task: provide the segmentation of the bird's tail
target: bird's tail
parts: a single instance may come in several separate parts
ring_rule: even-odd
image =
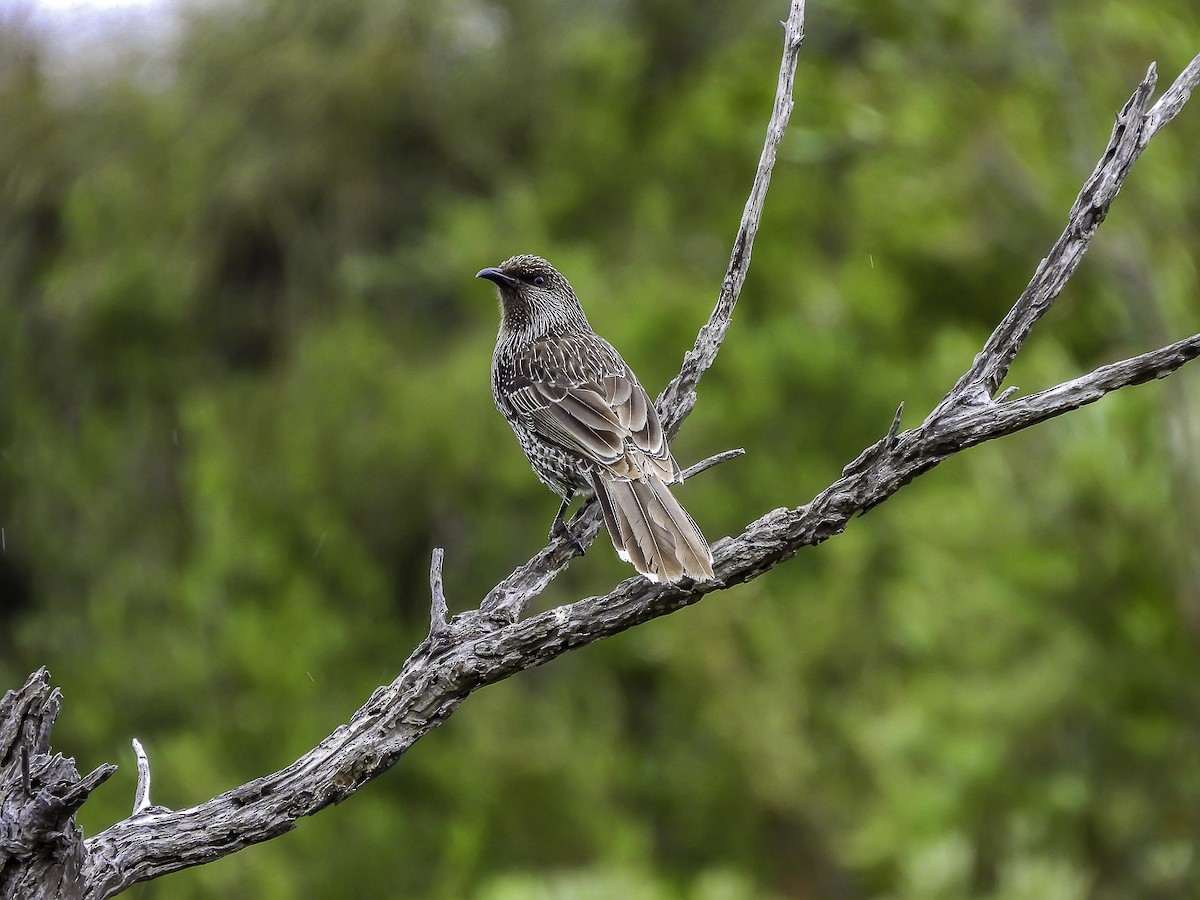
[[[650,472],[634,479],[615,476],[595,470],[592,475],[593,488],[601,506],[605,524],[617,553],[623,560],[631,563],[638,572],[655,582],[675,582],[685,577],[700,581],[713,579],[712,557],[709,545],[692,518],[675,498],[659,476]]]

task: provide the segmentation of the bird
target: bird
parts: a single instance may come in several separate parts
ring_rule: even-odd
[[[671,453],[656,408],[632,370],[610,343],[594,332],[570,283],[548,261],[536,255],[518,254],[497,266],[481,269],[475,277],[493,282],[499,291],[500,325],[492,361],[491,378],[494,403],[512,428],[537,477],[562,499],[549,536],[566,537],[582,553],[582,547],[562,520],[575,494],[594,494],[599,503],[606,528],[619,557],[652,582],[704,581],[714,578],[711,548],[694,521],[666,486],[682,481],[680,469]]]

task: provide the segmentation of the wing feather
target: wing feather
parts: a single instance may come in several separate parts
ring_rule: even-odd
[[[637,477],[651,470],[669,484],[677,479],[679,469],[670,454],[657,412],[636,377],[611,345],[594,334],[561,337],[538,342],[524,355],[525,366],[518,367],[518,376],[505,392],[510,408],[544,439],[618,476]]]

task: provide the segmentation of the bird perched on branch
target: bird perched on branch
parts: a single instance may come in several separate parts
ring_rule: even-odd
[[[671,454],[656,409],[631,369],[615,349],[592,329],[569,282],[544,259],[531,255],[516,255],[496,267],[483,268],[476,276],[497,284],[502,320],[491,367],[494,402],[513,429],[538,478],[563,499],[550,532],[577,543],[562,519],[575,493],[595,493],[617,555],[653,582],[674,582],[686,577],[699,580],[713,579],[711,548],[692,519],[666,486],[681,480],[680,469]]]

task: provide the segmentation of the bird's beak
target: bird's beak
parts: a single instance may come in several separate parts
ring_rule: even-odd
[[[499,286],[513,287],[518,280],[510,276],[497,267],[489,267],[481,270],[476,274],[476,277],[486,279],[493,282]]]

